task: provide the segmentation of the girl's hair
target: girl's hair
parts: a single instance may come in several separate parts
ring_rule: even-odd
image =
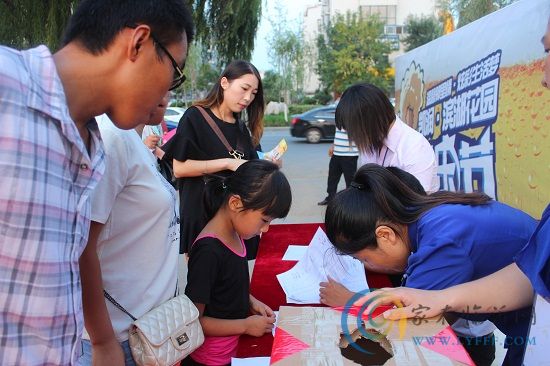
[[[382,150],[384,140],[387,136],[391,125],[396,118],[394,107],[382,90],[373,85],[365,83],[360,83],[351,86],[347,89],[343,93],[336,109],[335,116],[335,122],[337,127],[346,130],[350,139],[354,141],[360,151],[366,153],[376,153]]]
[[[239,195],[242,201],[243,206],[243,210],[261,210],[264,215],[273,218],[283,218],[287,216],[290,208],[292,199],[291,194],[291,189],[288,181],[277,165],[271,162],[265,160],[255,159],[242,164],[233,174],[227,177],[214,176],[206,182],[204,201],[206,209],[207,219],[213,218],[217,211],[227,203],[231,195]]]
[[[350,187],[338,193],[329,203],[326,211],[325,222],[327,236],[339,252],[347,254],[352,254],[368,247],[377,247],[375,229],[380,225],[390,226],[399,235],[403,235],[398,226],[413,223],[425,212],[439,205],[446,204],[482,205],[492,201],[490,197],[482,193],[465,193],[441,191],[427,196],[416,192],[389,170],[376,164],[366,164],[358,170]]]
[[[264,99],[262,82],[260,74],[254,65],[249,62],[241,60],[235,60],[230,63],[221,74],[217,81],[204,99],[195,102],[194,105],[198,105],[207,108],[217,107],[221,105],[224,100],[224,90],[221,86],[221,80],[224,76],[230,82],[244,75],[252,74],[258,79],[258,89],[254,99],[245,110],[248,118],[248,126],[251,132],[252,141],[254,147],[258,146],[263,133]],[[240,118],[242,113],[236,114],[234,118]]]

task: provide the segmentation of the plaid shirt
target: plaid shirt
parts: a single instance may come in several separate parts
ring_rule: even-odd
[[[64,92],[51,55],[45,46],[21,52],[0,46],[0,365],[73,365],[80,354],[79,344],[83,326],[79,258],[87,242],[90,219],[90,193],[103,174],[105,156],[97,124],[92,120],[88,125],[91,135],[91,149],[89,154],[69,113]]]

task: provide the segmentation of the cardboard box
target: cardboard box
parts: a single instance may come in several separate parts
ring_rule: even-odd
[[[371,320],[364,320],[358,324],[364,323],[363,336],[357,326],[358,321],[356,316],[326,307],[294,307],[282,306],[279,310],[279,314],[270,363],[275,366],[318,365],[342,366],[353,365],[438,365],[474,365],[469,356],[444,318],[416,319],[390,321],[378,316]],[[358,339],[354,346],[348,345],[349,341]]]

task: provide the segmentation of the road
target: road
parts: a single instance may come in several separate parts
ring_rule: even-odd
[[[283,223],[315,223],[324,221],[325,207],[316,204],[326,197],[329,157],[327,153],[332,141],[327,141],[316,144],[309,144],[303,139],[290,137],[289,128],[266,128],[261,143],[264,150],[271,150],[284,137],[288,144],[288,150],[283,157],[283,171],[291,184],[293,199],[292,207],[286,219],[273,221],[274,224]],[[340,182],[339,189],[346,188],[343,176]]]

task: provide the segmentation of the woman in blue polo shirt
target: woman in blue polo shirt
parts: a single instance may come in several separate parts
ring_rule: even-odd
[[[536,221],[524,212],[495,201],[482,193],[469,193],[438,192],[425,197],[414,192],[386,168],[373,164],[367,164],[359,169],[350,188],[338,194],[328,205],[325,220],[327,235],[338,251],[351,255],[381,272],[390,273],[405,273],[402,285],[420,289],[442,289],[483,277],[498,271],[510,264],[535,230]],[[483,317],[490,320],[506,334],[512,336],[526,334],[531,311],[520,311],[511,316]],[[513,350],[511,346],[507,356],[512,363],[520,357],[522,348]]]
[[[354,305],[369,304],[364,311],[368,313],[380,305],[395,304],[401,304],[402,307],[386,311],[383,316],[393,320],[416,317],[415,310],[421,305],[426,310],[423,316],[430,317],[437,316],[444,312],[459,312],[467,308],[471,309],[473,313],[487,313],[508,312],[527,307],[536,299],[535,313],[540,314],[550,311],[550,205],[548,205],[543,214],[540,222],[527,244],[515,258],[515,262],[495,273],[477,280],[437,291],[430,291],[408,288],[387,288],[374,291],[357,301]],[[537,364],[537,360],[545,359],[550,342],[548,337],[542,338],[538,337],[535,346],[531,347],[529,339],[522,338],[527,346],[527,351],[523,364],[528,365]],[[549,325],[534,321],[531,327],[530,339],[534,338],[533,333],[535,328]],[[533,298],[533,289],[536,295]]]

